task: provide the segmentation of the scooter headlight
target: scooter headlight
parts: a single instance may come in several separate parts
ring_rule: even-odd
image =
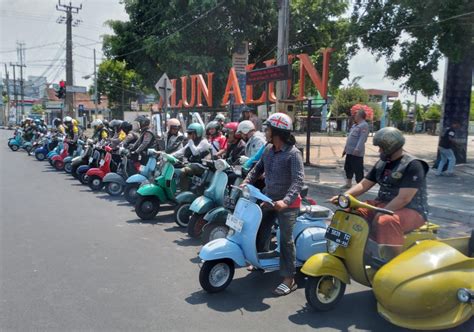
[[[338,205],[342,208],[344,209],[349,208],[350,205],[350,201],[348,196],[344,195],[339,195],[338,198]]]
[[[246,198],[247,199],[251,198],[250,197],[250,189],[246,186],[244,186],[242,190],[242,197]]]
[[[458,290],[457,295],[458,300],[463,303],[467,303],[471,301],[472,300],[472,296],[469,290],[465,288],[462,288]]]
[[[336,251],[339,246],[340,245],[335,242],[330,240],[327,240],[327,249],[329,253],[334,253]]]
[[[227,235],[227,236],[231,236],[234,235],[235,231],[234,229],[230,228],[229,229]]]

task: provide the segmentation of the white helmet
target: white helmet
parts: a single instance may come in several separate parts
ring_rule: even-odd
[[[255,126],[252,121],[248,120],[243,120],[245,121],[240,122],[237,128],[237,133],[240,133],[247,134],[251,131],[256,129]]]
[[[292,131],[293,129],[293,123],[291,119],[287,114],[281,113],[275,113],[268,117],[264,124],[273,128],[285,131]]]
[[[91,124],[92,127],[97,127],[101,125],[103,125],[103,123],[101,119],[95,119]]]
[[[63,123],[67,123],[72,122],[73,119],[71,118],[73,117],[67,116],[63,119]]]
[[[179,120],[175,118],[172,118],[167,121],[168,128],[173,127],[181,127],[181,124]]]

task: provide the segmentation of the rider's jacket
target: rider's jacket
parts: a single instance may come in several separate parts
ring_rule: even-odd
[[[181,133],[179,131],[177,135],[175,135],[167,134],[167,136],[165,142],[165,152],[169,154],[170,154],[178,150],[178,149],[182,148],[182,144],[184,139],[184,135]]]
[[[195,142],[190,139],[186,145],[177,151],[173,153],[173,156],[179,159],[183,158],[183,157],[187,159],[189,163],[199,163],[210,153],[211,147],[209,143],[206,138],[202,138]]]
[[[105,139],[107,139],[109,137],[109,133],[107,129],[105,128],[101,128],[97,130],[96,130],[93,135],[92,138],[99,141]]]
[[[148,148],[153,148],[155,145],[155,135],[149,128],[145,128],[141,133],[139,138],[135,144],[130,149],[138,154],[142,152],[146,152]]]
[[[417,160],[421,162],[425,171],[425,178],[424,178],[421,186],[409,204],[404,207],[413,209],[420,213],[426,220],[427,218],[429,208],[427,198],[426,175],[429,169],[428,164],[424,161],[407,154],[404,154],[400,162],[392,171],[390,176],[384,176],[384,172],[387,162],[380,160],[375,165],[377,183],[378,183],[380,187],[377,200],[383,202],[388,202],[394,199],[398,195],[402,178],[408,166],[412,161]]]

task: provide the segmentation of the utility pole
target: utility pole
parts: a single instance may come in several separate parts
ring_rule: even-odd
[[[7,102],[5,106],[5,120],[4,124],[7,125],[8,125],[9,120],[10,108],[10,95],[9,80],[9,76],[7,64],[6,63],[4,64],[5,70],[6,82]]]
[[[58,4],[56,6],[56,10],[61,11],[66,13],[66,34],[67,32],[66,41],[66,96],[65,100],[66,108],[66,114],[73,117],[75,116],[73,104],[73,100],[74,94],[67,88],[73,86],[73,65],[72,42],[72,25],[76,26],[80,22],[76,20],[73,23],[73,14],[77,14],[82,8],[82,4],[78,7],[72,6],[71,2],[67,5],[61,3],[61,0],[58,0]],[[63,23],[63,20],[59,19],[57,23]]]
[[[278,30],[277,53],[277,65],[284,65],[288,64],[289,33],[290,10],[289,5],[289,0],[278,0],[278,7],[279,11],[278,16]],[[276,88],[277,104],[279,101],[287,98],[287,80],[276,82]],[[278,105],[277,106],[277,111],[280,111]]]
[[[15,70],[16,64],[9,63],[11,64],[9,65],[13,67],[13,77],[14,85],[13,89],[15,105],[15,109],[16,115],[15,113],[16,119],[17,124],[19,120],[18,107],[18,98],[16,84],[16,72]]]
[[[24,86],[23,71],[23,67],[27,67],[24,63],[25,58],[24,55],[24,43],[17,43],[17,53],[20,64],[19,63],[20,69],[20,85],[21,105],[21,114],[25,116],[24,105]]]
[[[95,99],[94,97],[95,114],[97,117],[98,111],[98,85],[97,74],[96,55],[96,51],[94,47],[93,59],[94,63],[94,91]],[[92,121],[91,112],[91,110],[89,110],[89,121]]]

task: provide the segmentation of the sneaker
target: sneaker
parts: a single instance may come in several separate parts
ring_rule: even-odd
[[[450,173],[446,172],[445,171],[444,176],[451,177],[455,176],[454,175],[454,173]]]

